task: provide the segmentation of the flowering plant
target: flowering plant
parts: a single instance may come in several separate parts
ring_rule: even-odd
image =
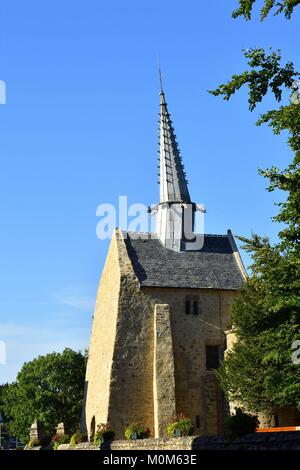
[[[87,441],[87,436],[86,434],[79,431],[74,434],[73,434],[71,438],[70,443],[73,446],[71,447],[75,447],[77,443],[78,444]]]
[[[52,447],[55,451],[61,444],[66,444],[70,442],[70,436],[68,435],[62,435],[56,434],[51,438]]]
[[[110,424],[108,423],[100,423],[97,427],[97,431],[95,432],[94,439],[94,445],[98,447],[100,445],[105,441],[112,440],[114,439],[115,433],[112,429]]]
[[[149,437],[151,433],[150,429],[142,424],[138,423],[132,423],[126,428],[125,433],[125,438],[130,440],[135,439],[144,439]]]
[[[31,449],[34,447],[40,446],[40,441],[37,439],[33,439],[29,441],[27,445],[28,448]]]
[[[181,413],[174,417],[174,418],[171,423],[169,423],[166,429],[167,433],[170,437],[183,436],[189,436],[193,434],[194,428],[190,418]]]

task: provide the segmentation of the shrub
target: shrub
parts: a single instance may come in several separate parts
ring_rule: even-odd
[[[74,448],[77,444],[88,441],[87,440],[87,435],[79,431],[72,435],[70,442],[70,443]]]
[[[252,415],[244,413],[240,408],[238,408],[235,415],[225,417],[224,428],[224,434],[226,439],[231,440],[241,437],[247,434],[254,433],[259,424],[258,418]]]
[[[45,447],[49,445],[51,440],[50,437],[45,436],[40,439],[35,439],[31,440],[27,443],[27,447],[30,449],[31,449],[38,446]]]
[[[109,423],[103,424],[105,423],[100,423],[102,424],[97,425],[97,431],[95,432],[94,439],[94,444],[97,448],[99,446],[105,441],[113,440],[115,435],[115,433],[112,429]]]
[[[190,418],[185,416],[184,414],[180,414],[176,416],[175,417],[172,422],[168,425],[166,429],[167,433],[170,437],[175,437],[177,434],[181,436],[189,436],[193,434],[194,428]]]
[[[37,439],[33,439],[29,441],[27,445],[28,448],[31,449],[34,447],[40,446],[41,444],[39,440]]]
[[[144,425],[137,423],[131,423],[125,430],[125,438],[129,440],[131,440],[135,438],[138,439],[144,439],[149,438],[150,434],[151,433],[149,428],[144,426]]]
[[[70,442],[70,436],[68,435],[61,435],[55,434],[52,438],[51,440],[53,449],[55,450],[62,444],[66,444]]]

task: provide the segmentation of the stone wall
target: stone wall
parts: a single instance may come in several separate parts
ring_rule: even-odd
[[[224,437],[198,437],[198,436],[174,438],[170,439],[165,438],[155,439],[149,439],[130,441],[121,440],[112,442],[103,446],[103,450],[121,451],[132,450],[132,451],[139,450],[151,451],[158,450],[300,450],[300,431],[296,432],[257,433],[245,436],[244,438],[238,439],[231,443],[225,441]],[[76,450],[97,450],[91,443],[83,443],[76,446]],[[59,450],[71,450],[73,449],[69,444],[59,446]]]
[[[183,413],[191,417],[197,434],[212,435],[220,434],[223,430],[223,396],[218,386],[214,372],[206,370],[206,346],[213,345],[219,346],[221,357],[226,345],[225,331],[230,327],[230,307],[236,292],[202,289],[144,288],[143,290],[156,303],[169,304],[171,313],[171,324],[173,339],[174,361],[175,368],[176,408],[177,413]],[[199,315],[185,314],[185,299],[192,295],[198,299],[200,311]]]
[[[154,352],[154,316],[155,306],[159,304],[167,304],[170,313],[174,360],[175,384],[175,411],[190,416],[195,427],[195,433],[203,435],[213,435],[222,433],[223,401],[213,371],[206,371],[206,345],[219,345],[221,355],[226,345],[224,332],[230,328],[230,306],[233,298],[238,294],[234,291],[223,291],[211,289],[141,288],[129,258],[121,231],[116,231],[116,235],[112,240],[99,288],[95,312],[87,372],[86,395],[86,405],[83,420],[89,432],[93,415],[97,424],[109,421],[116,433],[116,438],[121,439],[124,435],[125,426],[135,421],[142,423],[154,432],[154,403],[153,390]],[[185,301],[187,296],[192,296],[199,301],[199,315],[185,314]]]
[[[109,394],[112,362],[116,333],[118,306],[118,298],[120,287],[120,271],[118,259],[117,239],[114,237],[111,242],[98,290],[94,315],[88,358],[86,377],[85,393],[83,410],[82,425],[83,430],[90,435],[91,431],[92,421],[96,423],[107,422],[108,418]]]
[[[125,427],[132,422],[140,422],[154,431],[153,373],[154,339],[154,309],[157,302],[143,293],[132,267],[121,232],[117,234],[118,252],[118,260],[121,274],[120,281],[120,288],[118,300],[118,314],[111,375],[109,408],[108,413],[108,418],[116,434],[116,438],[123,438]]]
[[[164,436],[166,427],[170,422],[176,413],[175,383],[174,364],[174,359],[170,312],[170,308],[168,304],[159,304],[155,306],[154,319],[154,359],[153,382],[154,414],[154,433],[155,437],[159,437]]]

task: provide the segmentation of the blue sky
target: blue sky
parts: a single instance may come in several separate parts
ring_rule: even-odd
[[[281,48],[286,59],[298,58],[299,11],[290,23],[281,17],[269,18],[264,23],[230,19],[237,0],[201,2],[197,0],[151,0],[71,1],[3,0],[1,4],[0,57],[0,77],[7,85],[7,105],[0,105],[0,208],[1,220],[0,243],[0,339],[7,345],[7,365],[0,365],[0,383],[14,379],[23,362],[45,353],[69,347],[80,349],[88,346],[95,295],[109,243],[96,238],[96,207],[103,202],[116,204],[120,195],[128,195],[129,202],[154,203],[159,199],[156,181],[158,91],[157,60],[158,54],[163,70],[165,91],[184,160],[193,200],[206,204],[205,229],[207,233],[225,233],[229,227],[234,233],[248,235],[253,231],[275,237],[278,228],[269,220],[277,211],[273,204],[280,195],[265,192],[266,183],[257,173],[257,168],[275,164],[284,168],[290,158],[284,136],[274,137],[268,128],[257,128],[254,124],[257,114],[247,111],[246,95],[243,91],[228,103],[206,92],[245,67],[240,49],[255,46]],[[257,111],[264,112],[267,103]]]

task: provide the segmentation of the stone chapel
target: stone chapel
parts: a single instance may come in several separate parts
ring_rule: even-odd
[[[126,232],[116,229],[112,238],[99,286],[94,315],[87,367],[82,425],[91,437],[98,423],[110,422],[116,433],[116,438],[123,438],[125,426],[133,422],[139,422],[149,427],[156,438],[164,435],[166,426],[176,414],[183,413],[190,417],[198,435],[222,434],[225,402],[213,370],[217,368],[226,348],[226,332],[231,329],[230,308],[233,299],[240,292],[246,273],[231,231],[221,235],[205,234],[201,244],[197,243],[200,236],[193,234],[196,205],[191,202],[188,186],[174,130],[163,91],[161,88],[159,121],[160,131],[159,171],[160,201],[152,210],[156,215],[156,233],[142,234]]]

